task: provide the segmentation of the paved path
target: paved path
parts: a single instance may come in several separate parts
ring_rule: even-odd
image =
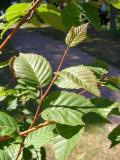
[[[34,53],[41,54],[48,59],[55,71],[55,69],[56,69],[60,59],[66,47],[64,42],[57,40],[54,39],[50,37],[45,36],[42,34],[41,34],[39,30],[33,30],[27,29],[29,30],[21,29],[16,35],[12,41],[12,42],[14,46],[19,52],[30,53]],[[76,48],[74,48],[70,50],[70,52],[66,58],[65,62],[63,66],[63,67],[76,66],[74,65],[84,64],[88,64],[94,61],[96,59],[86,53],[80,51],[80,49]],[[120,101],[120,94],[104,89],[103,88],[102,94],[103,96],[111,98],[111,99]],[[120,77],[120,70],[111,66],[110,65],[111,70],[110,74],[113,75],[119,75]]]

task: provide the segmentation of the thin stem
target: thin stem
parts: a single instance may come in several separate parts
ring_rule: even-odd
[[[34,14],[33,13],[37,7],[38,7],[40,2],[42,1],[40,0],[36,0],[35,3],[33,3],[31,7],[26,14],[16,26],[7,37],[2,43],[0,46],[0,51],[4,49],[3,48],[7,45],[11,38],[12,40],[13,37],[22,25],[28,21],[29,17],[32,17],[30,16]]]
[[[52,81],[51,82],[48,87],[44,94],[40,99],[40,102],[37,108],[35,115],[31,124],[29,128],[30,130],[34,124],[36,120],[39,115],[39,112],[43,101],[52,87],[58,76],[59,75],[55,74]],[[58,67],[56,72],[60,71],[61,68],[67,53],[68,53],[69,48],[68,46],[65,50],[61,60]]]
[[[32,128],[27,130],[20,133],[18,134],[23,137],[24,137],[29,133],[43,127],[49,125],[56,123],[54,122],[50,121],[52,122],[48,121],[45,121],[45,122],[36,126]]]
[[[86,90],[84,90],[79,93],[78,94],[80,95],[86,92]]]
[[[21,142],[20,146],[16,159],[17,160],[18,160],[19,157],[24,148],[24,144],[22,143]]]

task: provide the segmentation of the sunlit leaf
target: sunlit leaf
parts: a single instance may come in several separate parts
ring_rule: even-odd
[[[13,68],[14,68],[16,76],[17,77],[21,79],[26,82],[26,84],[36,87],[43,87],[49,84],[50,81],[52,76],[52,70],[50,65],[48,61],[43,57],[39,55],[35,54],[22,54],[22,53],[15,59]]]
[[[72,47],[77,46],[77,45],[85,40],[87,31],[88,23],[84,24],[78,27],[72,27],[67,35],[66,40],[65,40],[68,47]]]
[[[1,150],[0,151],[0,160],[13,160],[11,158],[5,151]]]
[[[41,146],[43,146],[49,142],[53,139],[53,130],[55,126],[52,124],[53,125],[49,125],[42,128],[36,130],[28,134],[28,135],[25,140],[24,145],[25,143],[25,147],[33,146],[36,150],[39,150]]]
[[[65,69],[60,72],[56,73],[57,75],[58,73],[58,78],[56,82],[55,83],[58,87],[62,88],[73,89],[78,89],[82,88],[88,91],[97,96],[100,96],[100,92],[97,86],[97,81],[98,81],[96,77],[92,71],[86,66],[80,65],[81,66],[76,66]]]
[[[59,9],[53,5],[49,4],[42,4],[37,10],[37,14],[39,14],[39,15],[45,23],[46,23],[54,27],[63,31],[65,30],[62,22],[61,13]]]

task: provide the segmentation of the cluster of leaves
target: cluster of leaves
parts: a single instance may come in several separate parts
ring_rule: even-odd
[[[41,148],[49,143],[53,145],[56,159],[59,160],[66,160],[73,149],[78,143],[87,123],[109,123],[108,115],[115,114],[119,115],[119,110],[120,106],[119,102],[115,102],[102,97],[100,92],[101,88],[106,87],[115,91],[120,92],[120,77],[108,76],[109,68],[105,62],[97,61],[89,65],[82,65],[74,66],[61,70],[61,66],[66,55],[71,47],[74,47],[83,41],[86,37],[88,23],[80,25],[82,23],[80,13],[84,13],[84,14],[94,26],[98,28],[99,24],[94,21],[93,14],[94,10],[92,5],[88,3],[83,3],[80,8],[75,4],[69,3],[62,11],[54,6],[44,4],[37,8],[36,13],[38,15],[47,23],[59,29],[66,31],[71,28],[66,38],[65,40],[67,47],[64,54],[57,71],[53,74],[52,68],[47,59],[41,55],[35,54],[29,54],[20,53],[18,57],[12,57],[9,61],[0,63],[0,68],[9,67],[17,84],[13,87],[9,85],[7,87],[1,86],[0,89],[0,100],[1,104],[0,121],[0,159],[5,160],[19,160],[23,159],[26,160],[32,159],[37,160],[42,159]],[[6,18],[7,22],[4,27],[3,34],[6,30],[8,28],[23,17],[28,9],[30,8],[30,4],[26,4],[20,3],[9,8],[4,16]],[[110,133],[109,137],[112,141],[112,147],[120,142],[120,126],[119,126]],[[81,95],[84,91],[91,93],[91,99]],[[34,19],[35,14],[32,19],[30,19],[31,23]],[[52,86],[56,86],[56,90],[53,89]],[[34,111],[38,109],[38,112]],[[70,27],[74,25],[75,27]],[[82,92],[80,92],[82,88]]]
[[[65,32],[70,30],[69,29],[73,26],[78,26],[82,24],[85,19],[88,19],[93,26],[98,30],[100,29],[100,20],[99,15],[96,8],[90,3],[83,3],[80,5],[76,4],[71,2],[72,3],[68,3],[63,9],[59,9],[59,8],[51,4],[43,4],[38,7],[35,12],[33,16],[29,21],[35,25],[39,26],[41,25],[40,20],[40,19],[44,21],[46,23],[53,26],[54,27]],[[1,19],[4,19],[5,23],[1,25],[1,29],[2,27],[3,29],[1,36],[11,27],[16,23],[21,20],[21,19],[31,7],[31,3],[21,3],[19,4],[15,4],[8,8],[4,16],[1,17]],[[21,9],[22,7],[22,11]]]
[[[80,65],[64,69],[55,73],[57,77],[56,81],[53,83],[60,89],[57,91],[52,91],[45,97],[41,106],[41,111],[40,111],[38,120],[36,122],[37,129],[34,129],[26,134],[24,134],[31,122],[32,117],[34,111],[29,109],[35,107],[35,106],[30,107],[31,103],[31,100],[34,100],[34,104],[38,104],[39,97],[43,95],[39,91],[40,88],[45,89],[51,82],[53,75],[52,69],[49,63],[42,55],[32,54],[26,54],[20,53],[20,55],[9,61],[9,65],[13,72],[15,78],[19,78],[17,86],[13,89],[9,89],[1,87],[0,95],[4,98],[1,100],[4,104],[9,97],[9,105],[8,102],[0,113],[0,142],[1,140],[0,148],[1,146],[0,155],[1,159],[10,160],[15,160],[21,143],[24,143],[24,147],[23,151],[19,154],[19,159],[22,159],[22,156],[25,160],[30,159],[41,159],[40,148],[49,143],[53,143],[56,159],[61,160],[66,160],[72,150],[76,145],[79,141],[80,137],[84,130],[85,125],[88,123],[109,123],[108,117],[115,109],[119,115],[119,109],[120,105],[118,102],[114,102],[104,98],[100,98],[100,87],[107,87],[118,91],[120,81],[118,77],[109,77],[105,75],[108,73],[108,67],[106,63],[100,62],[98,61],[90,65]],[[69,49],[81,42],[85,39],[88,23],[77,27],[72,27],[66,38],[66,43]],[[95,95],[95,97],[88,99],[77,93],[81,88]],[[12,116],[8,115],[11,114],[15,117],[16,110],[21,116],[22,114],[22,119],[10,117]],[[75,93],[62,90],[63,89],[75,89]],[[26,157],[26,153],[30,153],[30,157]],[[1,67],[5,67],[7,64],[1,64]],[[44,127],[41,128],[41,124],[45,124]],[[9,114],[5,113],[4,110],[9,113]]]

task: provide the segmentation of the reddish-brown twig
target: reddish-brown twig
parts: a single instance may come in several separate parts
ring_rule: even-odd
[[[39,114],[40,108],[42,104],[43,101],[49,92],[52,87],[58,76],[56,73],[53,78],[53,79],[49,85],[47,89],[43,95],[40,99],[40,102],[37,108],[37,110],[34,117],[30,127],[29,129],[32,128]],[[60,71],[61,68],[67,53],[68,53],[69,48],[68,46],[65,50],[61,60],[59,64],[58,68],[56,72]]]
[[[18,21],[18,24],[16,26],[7,37],[0,46],[0,51],[3,50],[3,49],[13,37],[22,25],[28,21],[29,17],[32,17],[30,16],[34,14],[33,13],[35,10],[39,5],[41,1],[42,0],[36,0],[32,5],[31,7],[26,14],[20,21],[19,23]]]

